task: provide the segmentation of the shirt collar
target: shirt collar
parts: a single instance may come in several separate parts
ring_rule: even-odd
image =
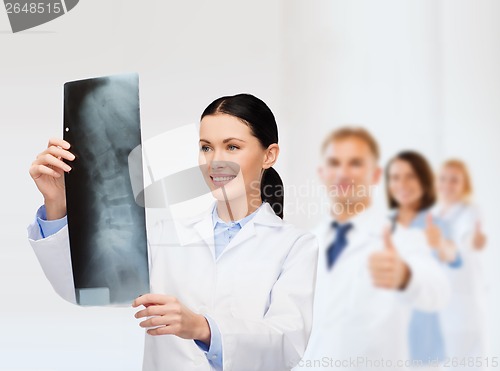
[[[354,228],[362,230],[370,226],[374,215],[374,206],[368,206],[364,211],[345,221],[341,223],[337,221],[340,225],[351,223]],[[329,213],[328,220],[329,225],[330,225],[337,220]]]
[[[263,201],[261,204],[255,211],[241,219],[237,221],[227,223],[220,218],[217,211],[217,202],[215,202],[212,211],[212,219],[213,227],[215,228],[219,224],[226,227],[232,227],[238,224],[240,228],[241,228],[249,221],[253,218],[262,206],[264,203]]]
[[[467,203],[462,201],[460,201],[449,207],[445,212],[444,209],[444,204],[440,203],[434,206],[433,211],[434,214],[441,217],[445,220],[448,219],[453,219],[469,206],[468,205]]]
[[[381,210],[379,206],[374,205],[370,205],[362,212],[351,218],[343,223],[342,224],[350,223],[353,225],[352,229],[363,234],[374,235],[381,235],[385,226],[390,224],[386,212]],[[336,219],[329,214],[323,218],[324,220],[322,230],[318,230],[319,233],[328,233],[333,230],[332,224]]]
[[[426,218],[428,213],[431,212],[431,209],[425,209],[417,212],[413,219],[411,221],[408,227],[415,228],[420,228],[425,227],[426,223]],[[398,215],[399,209],[395,208],[390,210],[389,215],[390,221],[391,219],[392,224],[398,224]]]

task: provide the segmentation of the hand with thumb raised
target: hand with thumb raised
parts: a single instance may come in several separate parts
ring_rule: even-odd
[[[475,226],[473,238],[473,246],[475,250],[481,250],[485,247],[487,238],[486,239],[486,235],[482,232],[481,223],[480,221],[477,221]]]
[[[434,249],[438,249],[442,244],[443,240],[441,231],[438,226],[434,223],[432,214],[428,213],[426,217],[426,224],[425,233],[427,241],[429,246]]]
[[[393,243],[391,234],[391,230],[389,226],[388,226],[384,229],[383,233],[384,247],[386,251],[393,251],[397,253],[397,250]]]
[[[411,274],[409,267],[400,256],[392,240],[391,231],[388,226],[383,233],[383,249],[372,253],[369,259],[369,267],[373,283],[375,287],[390,289],[404,289],[409,281]]]

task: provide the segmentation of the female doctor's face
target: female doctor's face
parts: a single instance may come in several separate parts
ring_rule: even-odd
[[[391,196],[400,206],[418,209],[423,195],[423,189],[417,176],[411,165],[406,161],[400,159],[396,159],[389,165],[388,178],[388,188]]]
[[[205,180],[209,186],[215,198],[220,201],[230,201],[241,197],[254,198],[260,198],[260,183],[262,170],[270,166],[268,162],[269,158],[269,149],[264,149],[258,139],[253,135],[249,126],[234,116],[222,113],[205,116],[200,122],[199,163]]]
[[[445,166],[441,171],[438,178],[437,187],[440,199],[445,202],[450,203],[459,202],[464,198],[465,192],[465,177],[461,170],[455,167],[449,166]]]

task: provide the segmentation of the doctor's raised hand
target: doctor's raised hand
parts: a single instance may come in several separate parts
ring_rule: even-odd
[[[450,263],[456,261],[458,252],[456,245],[450,240],[445,239],[442,233],[440,228],[434,221],[433,215],[429,212],[426,216],[425,236],[428,244],[431,248],[437,252],[438,256],[441,261]]]
[[[51,138],[48,143],[47,148],[37,156],[30,167],[29,172],[37,187],[43,196],[48,220],[60,219],[66,215],[66,201],[65,197],[64,172],[69,172],[72,167],[63,162],[63,158],[72,162],[76,157],[69,151],[70,145],[67,141],[57,138]]]
[[[384,231],[384,248],[380,251],[373,252],[369,260],[369,266],[374,286],[381,288],[402,290],[406,287],[411,276],[411,272],[408,266],[402,259],[393,243],[391,236],[390,229],[386,228]]]
[[[426,217],[426,224],[425,233],[427,241],[430,247],[434,249],[437,249],[442,245],[443,241],[443,237],[440,228],[434,223],[432,214],[428,213]]]
[[[486,235],[482,232],[481,223],[480,221],[477,221],[475,225],[473,237],[473,246],[475,250],[481,250],[485,247],[487,240],[487,239]]]

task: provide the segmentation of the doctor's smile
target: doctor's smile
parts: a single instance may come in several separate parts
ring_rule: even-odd
[[[211,174],[210,177],[215,185],[218,186],[224,186],[236,177],[235,175],[221,174]]]

